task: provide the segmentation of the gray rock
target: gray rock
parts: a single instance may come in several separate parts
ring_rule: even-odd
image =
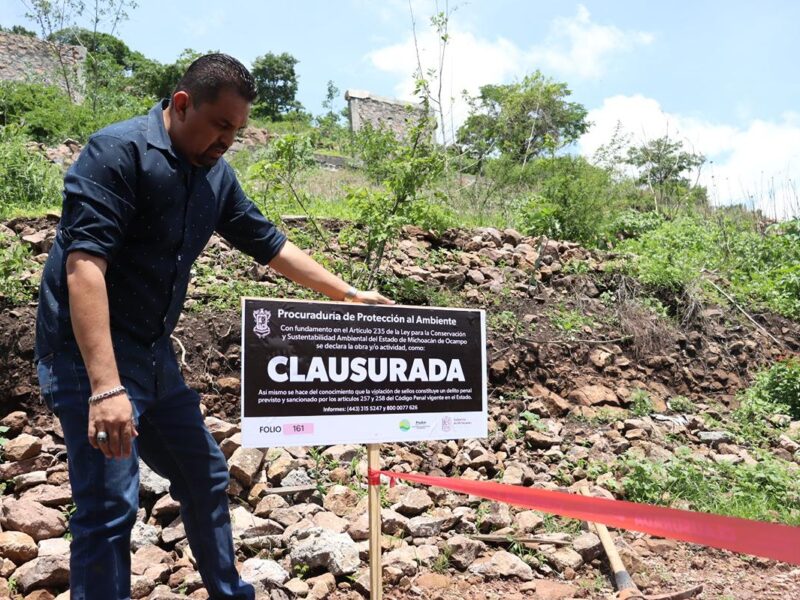
[[[301,469],[295,469],[289,472],[281,481],[281,486],[287,487],[307,485],[310,485],[314,483],[312,479],[304,469],[300,468]]]
[[[454,524],[455,518],[451,516],[441,515],[443,516],[421,515],[408,520],[407,527],[409,534],[413,537],[425,538],[438,535],[444,530],[450,527]]]
[[[240,574],[242,579],[247,582],[253,584],[271,584],[279,586],[283,584],[289,579],[289,575],[283,567],[274,560],[267,560],[256,558],[251,558],[244,561],[242,565]]]
[[[336,445],[330,447],[323,451],[322,456],[333,460],[339,463],[343,462],[348,463],[361,455],[363,451],[361,446],[351,445]]]
[[[729,432],[725,431],[701,431],[697,433],[698,438],[703,442],[713,446],[717,444],[731,442],[733,438]]]
[[[267,475],[270,481],[281,481],[293,470],[302,466],[303,462],[292,457],[285,449],[271,449],[266,456],[265,461],[268,466]]]
[[[483,543],[468,537],[461,535],[456,535],[449,539],[446,544],[450,549],[450,562],[457,568],[461,570],[467,569],[482,551],[486,547]]]
[[[355,573],[360,565],[359,550],[355,542],[347,534],[338,534],[317,528],[313,528],[299,533],[297,541],[293,544],[290,554],[291,565],[306,565],[311,569],[322,568],[337,576]]]
[[[510,507],[506,504],[494,502],[488,505],[488,509],[481,519],[478,527],[481,532],[486,533],[511,526],[513,521]]]
[[[490,556],[476,559],[468,568],[469,572],[482,576],[487,579],[508,578],[514,577],[526,581],[532,580],[534,576],[531,567],[515,555],[501,549]]]
[[[583,559],[581,555],[572,548],[565,546],[561,546],[556,549],[548,558],[555,568],[563,572],[566,568],[579,569],[583,564]]]
[[[141,491],[147,494],[159,497],[165,494],[169,491],[169,481],[154,472],[141,459],[139,463],[140,487]]]
[[[131,550],[135,552],[139,549],[144,547],[159,544],[160,528],[153,525],[147,524],[141,521],[137,521],[134,525],[131,532]]]
[[[46,471],[33,471],[33,472],[22,474],[17,476],[13,479],[15,492],[20,493],[36,486],[40,486],[47,483],[47,475]]]
[[[307,596],[310,590],[310,586],[303,580],[299,578],[293,578],[285,583],[284,587],[295,595],[296,597],[303,598]]]
[[[398,502],[392,507],[395,511],[405,516],[410,517],[416,516],[421,514],[433,507],[433,502],[428,493],[421,489],[413,488],[409,488],[400,498]]]
[[[573,540],[572,546],[575,551],[579,553],[585,562],[589,562],[600,555],[602,552],[602,544],[599,538],[596,534],[589,532],[584,532]]]
[[[254,516],[248,509],[243,506],[237,506],[230,510],[232,532],[234,537],[242,537],[245,532],[254,528],[263,527],[269,531],[273,531],[273,525],[269,520]]]

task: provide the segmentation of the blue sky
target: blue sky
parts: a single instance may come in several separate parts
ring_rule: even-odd
[[[554,1],[476,0],[449,3],[451,43],[447,49],[443,80],[444,98],[453,97],[451,122],[457,125],[466,113],[460,90],[476,93],[480,84],[512,82],[537,68],[554,79],[569,83],[574,99],[588,107],[594,126],[575,149],[590,157],[599,144],[607,142],[618,120],[636,143],[668,133],[711,160],[698,175],[715,202],[745,201],[779,215],[800,214],[800,77],[796,77],[800,38],[796,33],[800,15],[800,3],[787,0],[650,2],[619,0]],[[129,46],[161,61],[173,61],[184,48],[217,49],[233,54],[247,64],[264,52],[288,52],[299,59],[299,100],[312,112],[320,112],[328,79],[342,89],[363,89],[380,95],[410,98],[416,61],[408,0],[299,0],[292,2],[241,0],[179,3],[142,0],[117,33]],[[436,38],[428,26],[429,17],[446,6],[434,0],[411,0],[423,62],[427,67],[435,64]],[[0,0],[0,25],[26,24],[22,0]]]

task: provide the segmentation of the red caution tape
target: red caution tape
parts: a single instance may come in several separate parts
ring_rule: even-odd
[[[490,482],[438,477],[380,470],[370,473],[443,488],[471,495],[581,520],[601,523],[609,526],[768,558],[800,565],[800,528],[779,524],[627,502]]]

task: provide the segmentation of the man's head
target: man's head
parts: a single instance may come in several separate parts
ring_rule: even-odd
[[[226,54],[208,54],[197,59],[189,67],[177,85],[171,99],[167,119],[168,132],[175,147],[194,165],[210,167],[214,165],[233,142],[236,132],[246,124],[251,104],[256,96],[255,84],[252,76],[240,62]]]

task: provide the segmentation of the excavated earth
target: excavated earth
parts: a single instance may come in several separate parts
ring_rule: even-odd
[[[708,461],[753,462],[749,449],[705,423],[723,421],[756,371],[778,359],[800,354],[798,324],[771,314],[756,314],[757,327],[737,311],[662,292],[657,298],[670,316],[659,316],[640,301],[646,294],[634,281],[608,267],[621,257],[589,251],[571,243],[524,237],[512,230],[452,230],[439,235],[409,227],[387,254],[384,268],[399,278],[417,282],[415,301],[443,298],[460,305],[488,310],[489,435],[487,439],[382,446],[383,468],[571,491],[588,484],[595,495],[621,497],[610,472],[595,478],[586,469],[591,462],[611,462],[623,453],[664,461],[681,445]],[[230,494],[238,558],[262,598],[363,598],[368,589],[364,451],[356,446],[259,450],[239,448],[239,313],[202,307],[211,292],[206,281],[197,279],[190,288],[189,305],[174,335],[187,382],[201,394],[208,424],[231,464]],[[385,597],[450,599],[607,598],[614,590],[599,540],[583,525],[434,488],[397,486],[385,491],[383,527]],[[5,484],[0,501],[0,598],[67,598],[66,515],[71,507],[61,428],[41,402],[32,360],[36,306],[3,304],[0,314],[0,421],[8,430],[0,477]],[[614,539],[635,581],[647,594],[672,593],[703,583],[705,599],[800,598],[800,567],[635,533],[613,531]],[[207,598],[166,485],[152,473],[143,472],[140,518],[133,540],[133,598]],[[52,242],[55,218],[13,220],[3,229],[28,245],[40,264]],[[222,284],[242,258],[216,237],[199,263],[213,266]],[[785,435],[770,450],[788,462],[800,463],[800,446]],[[534,545],[475,541],[472,535],[544,536]],[[270,270],[251,265],[246,274],[272,296],[277,279]],[[644,393],[652,400],[651,414],[634,417],[629,410],[633,396]],[[317,488],[293,494],[273,494],[270,489],[307,483]],[[689,414],[672,410],[672,399],[686,396],[695,408]],[[536,416],[535,427],[526,427],[525,412]]]

